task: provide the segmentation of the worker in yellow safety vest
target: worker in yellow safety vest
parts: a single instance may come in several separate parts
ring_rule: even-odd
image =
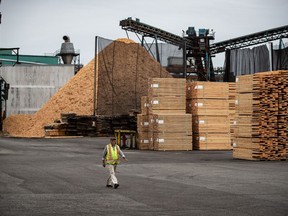
[[[107,167],[110,173],[107,182],[106,187],[114,187],[115,189],[119,187],[119,184],[115,174],[117,165],[119,164],[120,160],[120,155],[124,160],[128,161],[118,145],[117,146],[115,137],[112,137],[109,144],[105,146],[102,159],[103,167]]]

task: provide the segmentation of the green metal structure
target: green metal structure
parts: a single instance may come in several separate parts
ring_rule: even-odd
[[[19,48],[0,48],[0,65],[7,65],[24,64],[28,64],[51,65],[55,65],[59,64],[58,57],[59,56],[49,56],[29,55],[19,55]]]

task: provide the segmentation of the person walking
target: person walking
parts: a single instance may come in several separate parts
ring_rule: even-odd
[[[114,187],[115,189],[119,187],[119,184],[115,174],[116,172],[116,168],[120,161],[120,156],[126,161],[128,161],[118,145],[117,146],[115,137],[111,137],[113,138],[110,138],[110,143],[105,146],[103,153],[102,161],[103,167],[107,167],[109,171],[109,176],[107,182],[106,187]]]

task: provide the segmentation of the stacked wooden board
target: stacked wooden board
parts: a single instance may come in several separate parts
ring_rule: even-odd
[[[233,110],[229,110],[231,101],[230,90],[228,83],[210,82],[198,82],[192,82],[187,84],[187,113],[192,113],[193,135],[193,149],[202,150],[231,150],[231,139],[230,122],[233,115]]]
[[[234,133],[235,115],[235,110],[236,92],[236,83],[232,82],[234,83],[229,82],[228,84],[229,88],[229,99],[228,97],[229,103],[229,115],[230,129],[230,133],[231,143],[233,146],[234,138]]]
[[[104,115],[98,116],[78,115],[75,113],[61,113],[61,119],[56,121],[52,124],[44,126],[45,134],[46,137],[73,136],[113,136],[115,130],[119,129],[123,130],[128,129],[136,130],[136,120],[135,116],[131,115],[125,115],[103,116]]]
[[[259,73],[252,75],[248,75],[237,77],[237,93],[235,121],[235,136],[233,154],[234,158],[253,160],[286,160],[287,156],[288,140],[287,136],[288,130],[287,124],[288,120],[288,100],[287,96],[288,90],[288,71],[276,71],[272,72]]]
[[[138,147],[139,149],[160,150],[192,150],[192,123],[191,125],[192,118],[191,114],[186,114],[186,94],[185,90],[186,84],[186,79],[164,78],[153,78],[148,80],[148,96],[142,97],[141,102],[141,114],[137,115]]]
[[[46,137],[50,137],[69,136],[96,136],[96,127],[92,125],[96,118],[95,116],[81,115],[76,115],[76,113],[61,113],[61,119],[56,121],[52,124],[44,126],[45,134]]]

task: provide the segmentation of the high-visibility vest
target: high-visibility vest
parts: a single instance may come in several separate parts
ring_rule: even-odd
[[[119,163],[119,159],[120,149],[118,145],[116,143],[114,149],[112,145],[113,144],[108,144],[107,146],[106,163],[107,164],[117,164]]]

